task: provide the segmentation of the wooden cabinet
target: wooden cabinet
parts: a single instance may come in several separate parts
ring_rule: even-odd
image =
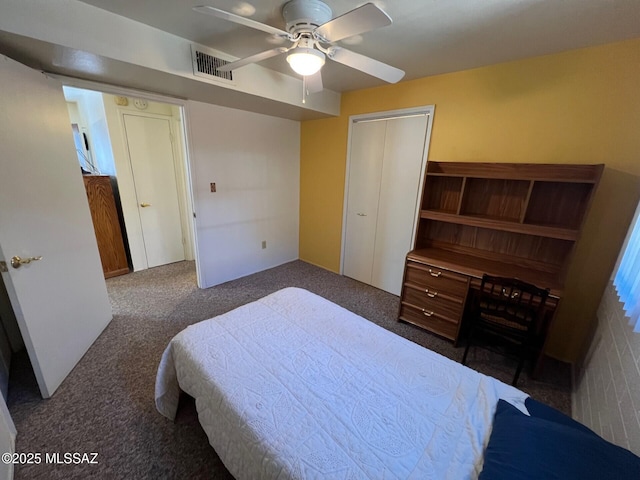
[[[414,323],[452,340],[457,341],[463,308],[455,319],[450,308],[441,311],[431,302],[416,305],[416,289],[434,287],[433,280],[423,272],[442,271],[441,277],[448,281],[458,275],[462,286],[466,280],[469,288],[473,288],[484,273],[518,278],[551,290],[554,306],[561,296],[567,270],[571,256],[603,169],[603,165],[507,164],[448,162],[428,162],[414,249],[407,257],[401,300],[400,319]],[[464,303],[467,293],[442,282],[442,291]],[[456,327],[443,327],[442,318],[456,322]],[[428,314],[432,305],[434,314]],[[437,322],[430,321],[436,316]]]
[[[95,175],[85,175],[83,177],[96,237],[104,274],[106,278],[129,273],[129,268],[125,248],[111,181],[109,176]]]

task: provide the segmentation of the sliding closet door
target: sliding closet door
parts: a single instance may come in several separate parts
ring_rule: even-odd
[[[343,255],[343,273],[347,276],[397,295],[400,294],[405,256],[411,248],[420,185],[421,171],[424,158],[425,139],[428,130],[429,114],[417,114],[385,119],[362,120],[352,124],[347,191],[347,204],[345,220],[345,235]]]
[[[354,123],[351,132],[350,160],[349,164],[348,181],[347,209],[345,227],[345,241],[343,273],[347,276],[371,285],[376,232],[377,215],[381,178],[386,126],[386,121]]]
[[[387,120],[376,230],[371,284],[386,291],[400,295],[405,257],[411,248],[419,190],[428,117],[424,115]]]

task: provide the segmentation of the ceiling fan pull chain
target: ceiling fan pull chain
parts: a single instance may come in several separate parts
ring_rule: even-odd
[[[307,87],[306,82],[307,84],[307,80],[306,76],[303,76],[302,89],[302,103],[305,104],[306,102],[306,97],[308,94]]]

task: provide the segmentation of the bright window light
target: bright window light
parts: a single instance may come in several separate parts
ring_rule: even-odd
[[[639,206],[634,217],[624,252],[614,279],[614,284],[621,301],[624,305],[624,310],[626,314],[630,319],[630,323],[633,327],[635,332],[640,332],[640,219],[640,206]]]

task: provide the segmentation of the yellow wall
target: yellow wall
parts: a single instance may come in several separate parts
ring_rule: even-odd
[[[640,194],[640,38],[623,42],[426,78],[343,94],[340,117],[303,122],[301,132],[301,177],[300,258],[333,271],[339,271],[348,124],[349,115],[434,104],[435,112],[429,156],[430,160],[449,161],[551,163],[605,163],[606,168],[570,269],[565,292],[549,342],[548,354],[564,360],[577,361]]]

